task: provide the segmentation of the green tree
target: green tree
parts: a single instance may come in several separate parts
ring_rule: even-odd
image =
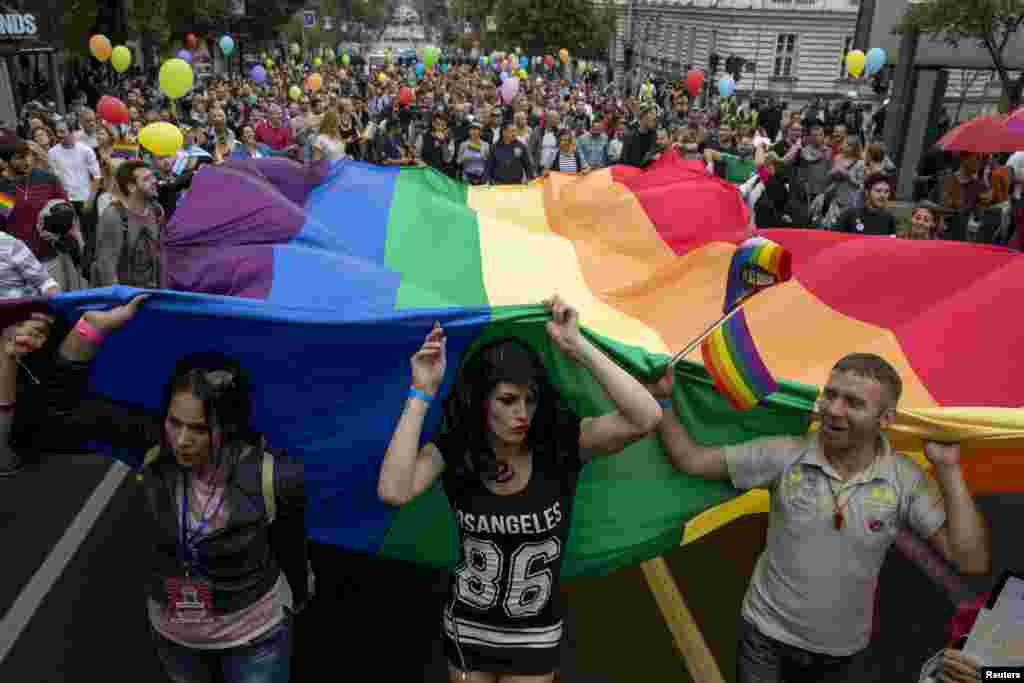
[[[939,39],[956,48],[965,41],[975,42],[984,47],[991,57],[993,65],[1001,80],[1003,91],[1003,108],[1014,109],[1021,103],[1021,94],[1024,87],[1024,71],[1015,80],[1006,65],[1006,47],[1024,23],[1024,0],[930,0],[917,4],[912,4],[894,31],[902,33],[911,29]]]
[[[508,49],[518,46],[528,51],[543,51],[551,55],[564,47],[571,53],[605,50],[615,26],[615,5],[613,0],[505,0],[458,0],[450,11],[457,20],[463,17],[481,28],[485,49]],[[486,16],[495,16],[497,31],[487,31]]]

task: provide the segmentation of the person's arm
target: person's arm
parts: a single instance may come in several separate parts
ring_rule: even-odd
[[[658,432],[667,455],[674,466],[679,470],[688,474],[712,480],[724,480],[729,478],[724,449],[720,447],[705,447],[696,443],[685,426],[680,422],[673,407],[669,404],[663,411],[663,416],[658,426]],[[663,401],[671,401],[674,381],[673,369],[669,367],[657,383],[648,387],[649,392],[657,399]]]
[[[991,567],[991,555],[988,528],[978,509],[964,479],[960,463],[960,444],[942,444],[928,441],[925,445],[925,455],[932,464],[946,513],[946,522],[929,540],[945,559],[953,563],[965,574],[988,574]],[[924,501],[924,495],[919,500]]]
[[[662,418],[662,411],[657,402],[638,380],[630,375],[583,336],[579,329],[577,312],[556,296],[544,302],[554,318],[546,326],[549,337],[568,356],[586,367],[614,404],[617,410],[597,417],[585,418],[580,425],[580,452],[594,455],[617,453],[633,442],[652,432]]]
[[[93,280],[92,284],[95,288],[118,284],[117,265],[123,245],[123,234],[124,228],[120,213],[116,206],[109,206],[100,219],[96,233],[96,251],[92,271]]]
[[[8,258],[11,265],[21,276],[26,282],[46,296],[60,293],[60,287],[57,282],[23,242],[11,237],[11,251]]]
[[[315,163],[321,161],[323,157],[321,146],[322,143],[318,135],[318,137],[314,139],[311,145],[311,161]]]
[[[444,377],[446,366],[446,340],[444,331],[436,322],[434,327],[427,336],[423,345],[411,359],[412,371],[412,384],[419,397],[410,393],[383,460],[378,483],[378,495],[383,502],[397,506],[408,503],[428,488],[444,472],[445,464],[440,452],[431,442],[418,448],[424,421],[430,405],[421,395],[435,397]]]

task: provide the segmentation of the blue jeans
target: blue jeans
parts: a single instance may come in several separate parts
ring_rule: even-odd
[[[292,643],[292,616],[286,616],[284,620],[265,633],[247,643],[224,650],[203,650],[188,648],[167,639],[151,628],[157,653],[167,675],[173,683],[289,683]]]
[[[851,656],[841,657],[811,652],[778,641],[766,636],[744,618],[740,618],[739,646],[737,656],[737,683],[836,683],[865,680],[857,676],[864,664],[868,648]]]

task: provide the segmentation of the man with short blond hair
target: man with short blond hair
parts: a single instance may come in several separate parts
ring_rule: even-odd
[[[709,447],[696,444],[673,410],[665,410],[659,431],[670,461],[681,471],[709,479],[728,479],[737,489],[768,489],[772,494],[767,544],[756,565],[743,605],[737,661],[737,683],[831,683],[845,680],[861,666],[869,645],[878,577],[884,557],[903,526],[924,538],[963,573],[984,574],[990,570],[988,530],[967,488],[960,467],[959,445],[925,442],[925,455],[934,468],[935,480],[910,457],[893,451],[884,431],[893,425],[903,385],[898,373],[887,361],[873,354],[849,354],[835,364],[815,406],[822,425],[818,432],[797,436],[769,437],[723,447]],[[671,397],[672,369],[650,391],[659,398]]]

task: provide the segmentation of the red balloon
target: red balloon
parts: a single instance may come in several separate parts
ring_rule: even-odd
[[[195,49],[198,44],[198,39],[193,33],[188,33],[185,39],[185,43],[187,47],[191,50]]]
[[[399,103],[403,105],[408,105],[412,103],[414,98],[413,92],[410,88],[406,87],[402,87],[399,92]]]
[[[553,65],[554,61],[554,58],[550,55],[546,55],[544,58],[544,63],[549,66]]]
[[[125,104],[120,100],[114,97],[108,96],[102,96],[97,104],[96,113],[101,119],[112,124],[127,124],[129,121],[129,113]]]
[[[703,71],[695,69],[688,71],[687,78],[687,87],[691,97],[698,97],[704,82],[705,76]]]

